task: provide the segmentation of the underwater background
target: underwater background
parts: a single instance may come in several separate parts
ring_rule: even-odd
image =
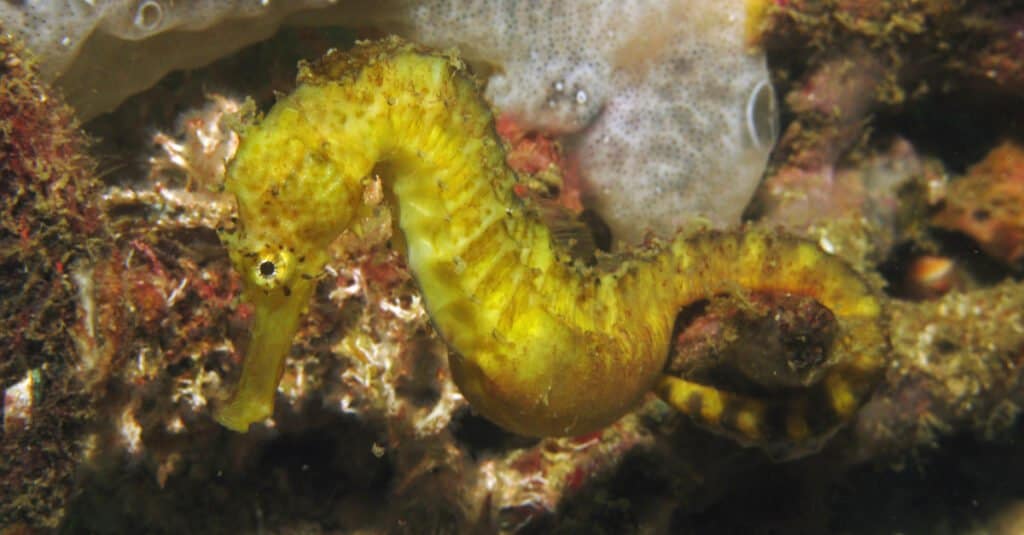
[[[823,0],[514,2],[508,1],[56,0],[0,3],[0,387],[3,391],[3,427],[0,436],[0,534],[12,533],[889,533],[1024,534],[1024,460],[1018,416],[1024,393],[1024,4],[1013,2]],[[354,44],[391,35],[442,53],[494,111],[482,144],[504,161],[517,179],[505,201],[547,225],[560,261],[581,273],[628,273],[662,251],[710,242],[693,261],[703,295],[672,314],[667,355],[656,353],[659,387],[644,382],[626,354],[652,321],[655,290],[627,295],[621,326],[600,339],[612,354],[624,343],[616,382],[586,395],[611,400],[634,388],[651,392],[623,406],[614,423],[567,436],[526,437],[504,428],[530,429],[536,421],[494,424],[490,393],[508,395],[503,383],[470,393],[448,362],[477,362],[457,345],[406,247],[432,239],[396,226],[397,210],[383,163],[361,183],[365,219],[325,247],[273,397],[273,415],[238,434],[216,420],[238,385],[261,308],[231,237],[246,220],[245,190],[230,184],[231,162],[296,85],[316,86],[334,58],[358,58]],[[769,252],[738,261],[728,236],[762,236]],[[558,306],[547,270],[526,286],[543,306]],[[792,266],[802,275],[777,286],[747,281],[749,270],[766,280]],[[291,221],[305,208],[301,198],[268,213],[270,220]],[[556,389],[588,378],[555,374],[531,379]],[[867,320],[831,304],[855,300],[874,311]],[[256,282],[281,274],[285,263],[257,263]],[[484,334],[512,347],[526,343],[496,331]],[[700,396],[680,394],[669,385],[700,385]],[[466,193],[467,212],[484,200]],[[577,419],[597,418],[581,403]]]

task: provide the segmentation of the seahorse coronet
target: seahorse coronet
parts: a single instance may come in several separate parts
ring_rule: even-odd
[[[506,165],[488,105],[480,98],[478,84],[455,54],[429,51],[394,37],[358,45],[349,52],[329,51],[321,61],[301,65],[297,89],[274,106],[259,123],[247,128],[225,184],[238,200],[238,230],[224,241],[256,312],[247,357],[235,397],[216,415],[225,426],[240,431],[271,414],[277,381],[304,309],[314,292],[314,278],[328,260],[328,245],[344,231],[358,228],[375,207],[363,199],[367,180],[380,178],[396,222],[396,231],[435,327],[451,349],[451,375],[467,399],[481,414],[513,432],[530,435],[573,435],[596,430],[615,421],[653,391],[706,427],[757,444],[782,436],[802,441],[849,418],[865,397],[882,365],[884,339],[879,302],[870,286],[844,262],[811,243],[765,230],[699,232],[663,242],[656,240],[616,259],[602,256],[596,265],[583,265],[558,248],[534,209],[512,192],[518,178]],[[835,362],[817,385],[776,409],[771,400],[751,399],[664,374],[675,315],[688,303],[738,288],[750,291],[804,293],[819,301],[841,321],[844,362]],[[823,419],[810,409],[813,402],[826,405]]]

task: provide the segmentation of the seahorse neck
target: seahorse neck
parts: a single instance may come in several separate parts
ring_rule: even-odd
[[[407,68],[394,72],[395,83],[386,82],[379,87],[403,89],[395,94],[385,94],[387,127],[374,130],[391,134],[381,140],[380,157],[386,172],[384,177],[395,197],[398,227],[406,237],[407,259],[424,294],[433,319],[451,345],[461,352],[477,351],[491,343],[487,340],[501,321],[509,295],[508,280],[523,280],[527,272],[565,271],[552,244],[549,231],[512,191],[517,178],[504,162],[489,110],[477,95],[472,81],[460,75],[451,75],[443,58],[414,56],[401,58]],[[417,84],[419,91],[408,92],[409,83]],[[554,277],[563,281],[568,274]]]

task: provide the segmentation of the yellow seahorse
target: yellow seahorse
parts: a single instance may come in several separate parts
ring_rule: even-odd
[[[297,90],[277,103],[259,124],[248,128],[226,179],[226,188],[238,198],[238,229],[223,238],[256,311],[252,337],[237,393],[217,416],[222,425],[239,432],[271,415],[276,388],[300,318],[327,260],[328,245],[345,230],[357,232],[374,208],[364,203],[363,191],[376,176],[382,177],[413,275],[421,288],[430,318],[451,349],[450,366],[456,383],[475,409],[504,428],[526,435],[572,435],[599,429],[623,415],[652,390],[702,424],[755,444],[781,437],[800,441],[847,419],[876,379],[885,346],[880,304],[867,285],[846,264],[806,242],[763,231],[702,234],[640,249],[613,267],[587,267],[560,250],[530,204],[512,193],[517,178],[505,163],[488,106],[480,99],[477,84],[456,57],[427,51],[393,38],[357,45],[350,53],[329,52],[319,63],[301,66]],[[739,289],[808,294],[833,312],[841,329],[830,350],[829,370],[820,384],[780,402],[747,398],[663,374],[676,313],[689,302]]]

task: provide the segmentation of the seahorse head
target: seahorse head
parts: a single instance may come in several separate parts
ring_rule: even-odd
[[[238,213],[236,226],[221,235],[236,270],[242,277],[245,301],[252,305],[252,335],[247,351],[245,368],[234,398],[218,412],[217,419],[232,430],[245,431],[251,423],[271,416],[274,393],[302,313],[327,262],[330,243],[344,231],[358,225],[372,208],[363,202],[363,189],[372,176],[376,138],[359,136],[367,131],[358,127],[365,123],[352,109],[368,105],[364,100],[341,113],[329,101],[339,98],[337,85],[326,84],[320,87],[304,86],[277,103],[264,119],[241,132],[242,143],[226,174],[225,189],[237,199]]]
[[[373,163],[367,156],[368,140],[328,134],[327,128],[342,122],[360,122],[338,114],[329,104],[331,89],[319,87],[316,92],[301,89],[277,104],[260,123],[245,130],[239,152],[229,168],[225,184],[227,191],[234,194],[238,203],[238,222],[236,230],[223,236],[236,269],[242,274],[247,291],[264,293],[280,291],[287,294],[294,285],[317,276],[326,261],[326,251],[331,241],[365,217],[368,208],[363,201],[363,190],[372,173]]]

